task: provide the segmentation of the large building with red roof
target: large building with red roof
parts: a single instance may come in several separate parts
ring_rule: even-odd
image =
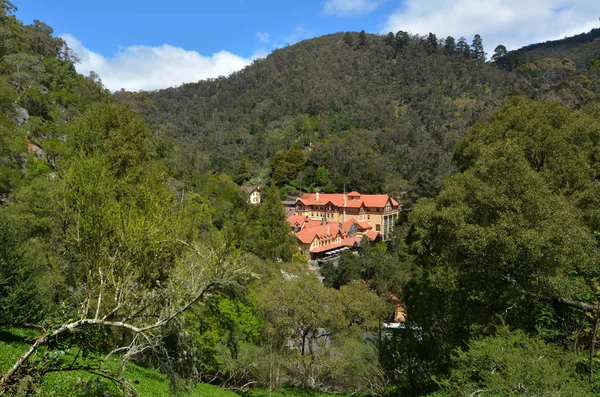
[[[332,222],[345,222],[350,219],[354,218],[359,221],[365,221],[373,225],[374,230],[380,233],[384,240],[388,238],[393,230],[395,222],[399,215],[400,207],[399,203],[390,196],[385,194],[375,195],[366,195],[355,192],[345,194],[305,193],[296,203],[296,209],[295,214],[307,216],[311,218],[325,219]]]
[[[325,254],[342,249],[355,248],[364,236],[371,240],[384,240],[388,238],[393,230],[395,222],[399,216],[400,206],[398,202],[388,195],[362,195],[356,191],[348,194],[334,194],[306,193],[295,202],[295,214],[288,217],[288,221],[298,240],[300,251],[304,254],[313,259],[321,257]]]

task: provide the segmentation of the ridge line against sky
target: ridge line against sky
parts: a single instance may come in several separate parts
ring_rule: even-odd
[[[160,89],[208,78],[228,75],[249,65],[253,60],[267,56],[274,49],[313,37],[341,31],[361,31],[384,34],[401,30],[424,35],[432,31],[440,38],[465,36],[469,42],[475,33],[482,36],[486,52],[491,53],[498,44],[503,44],[509,49],[516,49],[528,44],[558,39],[600,27],[600,1],[594,0],[342,0],[306,0],[300,4],[277,1],[223,0],[219,2],[199,2],[191,0],[172,0],[168,4],[154,0],[107,0],[91,3],[74,0],[11,0],[19,9],[16,16],[29,24],[36,18],[50,25],[81,58],[76,70],[86,75],[93,70],[100,76],[105,86],[113,91],[123,88],[134,91]]]

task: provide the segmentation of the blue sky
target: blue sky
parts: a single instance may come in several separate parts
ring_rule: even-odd
[[[487,53],[491,53],[497,44],[505,44],[510,50],[535,42],[555,39],[600,27],[600,0],[305,0],[301,2],[263,0],[231,0],[209,1],[175,0],[108,0],[98,1],[68,0],[12,0],[19,10],[16,15],[27,24],[36,18],[53,27],[56,34],[64,38],[82,59],[77,70],[85,74],[95,70],[109,89],[151,90],[231,73],[266,55],[275,48],[327,33],[364,30],[371,33],[405,30],[417,34],[437,33],[440,38],[449,35],[471,39],[475,33],[482,34]]]

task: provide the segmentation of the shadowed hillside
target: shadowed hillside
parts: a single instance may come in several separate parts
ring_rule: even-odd
[[[564,38],[560,40],[548,41],[543,43],[533,44],[523,47],[519,51],[525,52],[529,55],[531,60],[537,60],[545,58],[559,58],[572,60],[579,67],[585,67],[591,59],[600,57],[600,29],[592,29],[590,32]]]

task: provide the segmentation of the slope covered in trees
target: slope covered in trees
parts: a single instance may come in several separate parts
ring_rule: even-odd
[[[525,58],[531,61],[548,58],[570,59],[579,67],[586,67],[590,60],[598,58],[600,54],[600,28],[596,28],[588,32],[558,40],[548,41],[541,43],[533,44],[520,48],[517,51],[525,54]]]
[[[594,100],[599,92],[597,74],[579,70],[570,60],[543,59],[508,73],[503,66],[512,53],[502,53],[494,64],[485,62],[484,40],[477,35],[470,44],[463,38],[438,39],[435,35],[417,36],[402,32],[381,36],[361,33],[333,34],[308,40],[276,51],[233,75],[148,93],[118,92],[116,96],[141,113],[151,126],[183,148],[178,169],[182,172],[196,170],[228,173],[239,183],[248,181],[271,182],[291,190],[358,190],[366,193],[386,191],[397,195],[406,191],[409,197],[433,196],[440,190],[442,178],[453,172],[450,158],[455,145],[476,120],[487,118],[507,95],[522,94],[536,99],[553,100],[577,107]],[[548,54],[559,58],[582,53],[579,47],[568,54]],[[571,40],[578,45],[581,39]]]
[[[328,35],[276,50],[266,58],[228,77],[208,80],[146,94],[116,93],[118,97],[142,112],[149,124],[184,148],[182,162],[193,169],[223,171],[241,182],[251,178],[268,182],[273,175],[276,185],[304,189],[342,190],[344,186],[364,192],[390,191],[396,194],[407,190],[419,195],[433,195],[440,188],[440,178],[451,170],[449,159],[455,144],[475,120],[488,117],[490,113],[511,90],[513,77],[478,59],[467,58],[457,49],[439,45],[437,38],[423,38],[400,32],[389,37],[354,33]],[[298,166],[278,177],[274,175],[278,169],[290,167],[280,156],[292,150],[302,150],[305,158],[298,159]]]

